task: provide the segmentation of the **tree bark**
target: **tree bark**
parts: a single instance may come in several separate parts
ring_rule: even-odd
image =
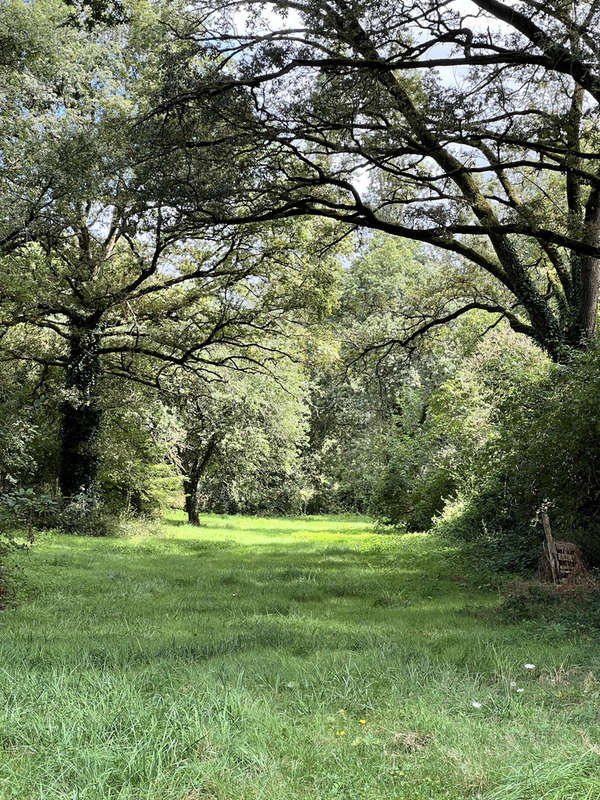
[[[597,259],[591,258],[585,259],[585,266],[581,289],[580,308],[580,327],[582,335],[578,346],[586,346],[595,338],[597,331],[598,309],[598,302],[600,283],[599,264]]]
[[[185,508],[187,515],[189,524],[194,525],[199,525],[199,498],[198,494],[199,474],[196,474],[192,476],[184,479],[183,484],[185,496]]]
[[[97,480],[99,456],[98,449],[98,437],[102,414],[97,397],[97,385],[101,370],[99,347],[99,335],[93,330],[82,326],[73,330],[70,340],[66,371],[65,398],[61,406],[61,444],[59,478],[59,486],[63,497],[69,498],[79,494],[93,495],[97,488]]]
[[[185,508],[188,518],[189,525],[199,525],[199,510],[200,506],[199,489],[200,479],[208,465],[217,445],[217,435],[213,434],[202,456],[190,446],[187,451],[188,458],[192,456],[186,465],[184,457],[184,468],[187,470],[183,480],[183,484],[185,499]]]

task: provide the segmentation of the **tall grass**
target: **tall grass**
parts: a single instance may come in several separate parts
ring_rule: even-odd
[[[353,517],[317,517],[293,520],[206,516],[200,528],[190,528],[174,515],[148,535],[110,540],[47,535],[28,558],[28,591],[15,609],[0,612],[0,799],[5,800],[267,800],[463,800],[589,800],[600,798],[599,650],[593,634],[535,622],[501,623],[488,613],[499,603],[498,593],[484,577],[469,575],[446,546],[430,536],[375,536],[367,520]]]

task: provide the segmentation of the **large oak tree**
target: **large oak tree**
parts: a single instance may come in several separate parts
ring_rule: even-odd
[[[211,142],[183,136],[179,145],[192,176],[200,173],[210,148],[227,141],[238,154],[243,175],[229,181],[230,203],[218,206],[190,190],[173,199],[200,218],[241,223],[300,214],[317,215],[423,242],[450,252],[457,260],[457,280],[471,288],[456,296],[435,324],[477,307],[504,316],[515,330],[531,336],[556,360],[564,359],[570,348],[583,348],[596,335],[600,252],[600,143],[598,133],[600,90],[600,5],[596,0],[505,3],[500,0],[475,0],[459,4],[438,0],[400,2],[389,0],[287,0],[223,3],[210,1],[189,4],[186,13],[172,20],[172,37],[188,46],[190,63],[201,54],[212,66],[201,76],[192,70],[165,89],[166,96],[155,107],[156,118],[181,125],[206,110],[230,126]],[[236,98],[236,111],[224,101]]]
[[[100,383],[107,374],[161,388],[175,370],[186,369],[207,380],[220,377],[224,368],[243,370],[267,369],[282,354],[285,341],[305,318],[305,310],[312,300],[317,306],[326,298],[328,268],[318,256],[307,226],[234,229],[225,225],[211,226],[175,207],[164,197],[167,188],[183,182],[184,159],[166,158],[158,144],[171,135],[160,124],[133,125],[181,56],[181,45],[164,39],[172,7],[142,2],[131,5],[128,22],[109,26],[69,27],[71,8],[57,0],[45,0],[38,4],[15,3],[2,9],[0,19],[12,55],[1,83],[7,106],[0,115],[0,191],[4,202],[0,220],[0,358],[6,362],[23,361],[63,371],[59,486],[65,497],[94,491],[99,464],[98,438],[102,417]],[[218,205],[223,175],[217,167],[206,169],[197,192]],[[196,115],[187,133],[190,137],[215,139],[222,122],[207,115]],[[223,160],[226,151],[215,148],[214,154]]]

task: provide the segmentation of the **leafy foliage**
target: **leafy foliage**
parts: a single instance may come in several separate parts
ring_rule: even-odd
[[[209,385],[182,377],[178,387],[179,391],[172,401],[183,431],[177,447],[178,463],[183,474],[188,514],[191,521],[196,521],[199,511],[209,509],[227,513],[250,512],[293,513],[301,509],[305,479],[302,475],[300,457],[306,430],[305,388],[302,373],[291,363],[278,363],[277,375],[268,374],[225,373],[219,382]]]
[[[573,357],[567,366],[553,366],[540,380],[515,385],[513,394],[502,409],[496,440],[487,448],[488,478],[470,502],[473,511],[477,510],[488,530],[497,534],[519,532],[523,540],[539,539],[539,534],[532,534],[531,523],[544,500],[550,500],[550,514],[556,538],[578,542],[591,563],[600,564],[598,501],[600,481],[599,445],[600,430],[599,423],[600,357],[596,347]]]
[[[511,338],[509,348],[506,331],[484,340],[427,399],[427,414],[420,424],[411,424],[398,438],[393,458],[382,476],[376,500],[383,522],[415,529],[433,529],[472,543],[472,556],[486,559],[497,568],[534,568],[541,540],[537,511],[545,500],[550,500],[555,537],[580,543],[590,563],[599,563],[597,502],[599,482],[598,443],[598,394],[599,356],[596,348],[573,356],[567,365],[551,365],[537,350]]]
[[[0,209],[0,491],[12,499],[58,495],[53,524],[66,531],[109,532],[111,514],[152,514],[183,501],[193,522],[202,510],[284,513],[346,510],[375,512],[383,524],[413,531],[430,528],[460,538],[497,568],[533,565],[539,534],[532,521],[547,499],[557,535],[580,542],[589,560],[600,561],[597,511],[600,488],[597,324],[600,218],[594,70],[580,71],[582,56],[594,43],[584,29],[599,25],[596,10],[581,23],[581,8],[540,10],[528,0],[505,20],[497,3],[476,0],[486,14],[518,32],[459,28],[465,13],[433,0],[421,21],[403,4],[291,4],[305,28],[302,37],[286,30],[288,3],[278,3],[282,27],[263,36],[262,2],[232,3],[250,13],[244,21],[221,3],[18,0],[0,6]],[[460,86],[446,83],[427,52],[438,43],[449,50],[441,70],[461,64]],[[525,11],[534,6],[541,16],[534,36]],[[231,26],[248,26],[242,41]],[[425,28],[432,38],[415,46]]]
[[[502,314],[514,330],[529,336],[558,361],[569,347],[585,348],[596,332],[599,281],[600,195],[598,188],[598,103],[600,99],[597,44],[600,16],[595,3],[541,5],[535,0],[523,0],[516,9],[496,0],[474,0],[474,11],[440,0],[431,0],[425,5],[367,0],[357,4],[340,2],[238,0],[231,5],[215,0],[201,0],[175,27],[172,38],[191,42],[186,58],[190,67],[204,59],[211,67],[183,85],[167,86],[155,113],[165,126],[181,127],[201,109],[215,116],[215,134],[199,148],[180,135],[178,149],[188,174],[200,176],[213,150],[220,154],[224,139],[247,169],[228,183],[227,202],[217,204],[209,197],[196,198],[195,213],[237,225],[264,219],[313,215],[431,245],[448,253],[472,280],[470,290],[463,293],[459,277],[454,286],[465,302],[450,311],[454,318],[475,308]],[[174,205],[191,203],[185,187],[172,193]],[[234,131],[223,131],[231,117],[227,100],[237,102]]]

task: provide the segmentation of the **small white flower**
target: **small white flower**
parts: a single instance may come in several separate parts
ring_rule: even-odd
[[[532,670],[536,669],[536,665],[529,663],[524,664],[524,666],[525,669]]]
[[[517,688],[517,693],[523,693],[524,691],[524,689],[522,688]]]
[[[479,702],[475,701],[473,702],[472,703],[472,707],[478,709],[482,707],[482,704]]]

